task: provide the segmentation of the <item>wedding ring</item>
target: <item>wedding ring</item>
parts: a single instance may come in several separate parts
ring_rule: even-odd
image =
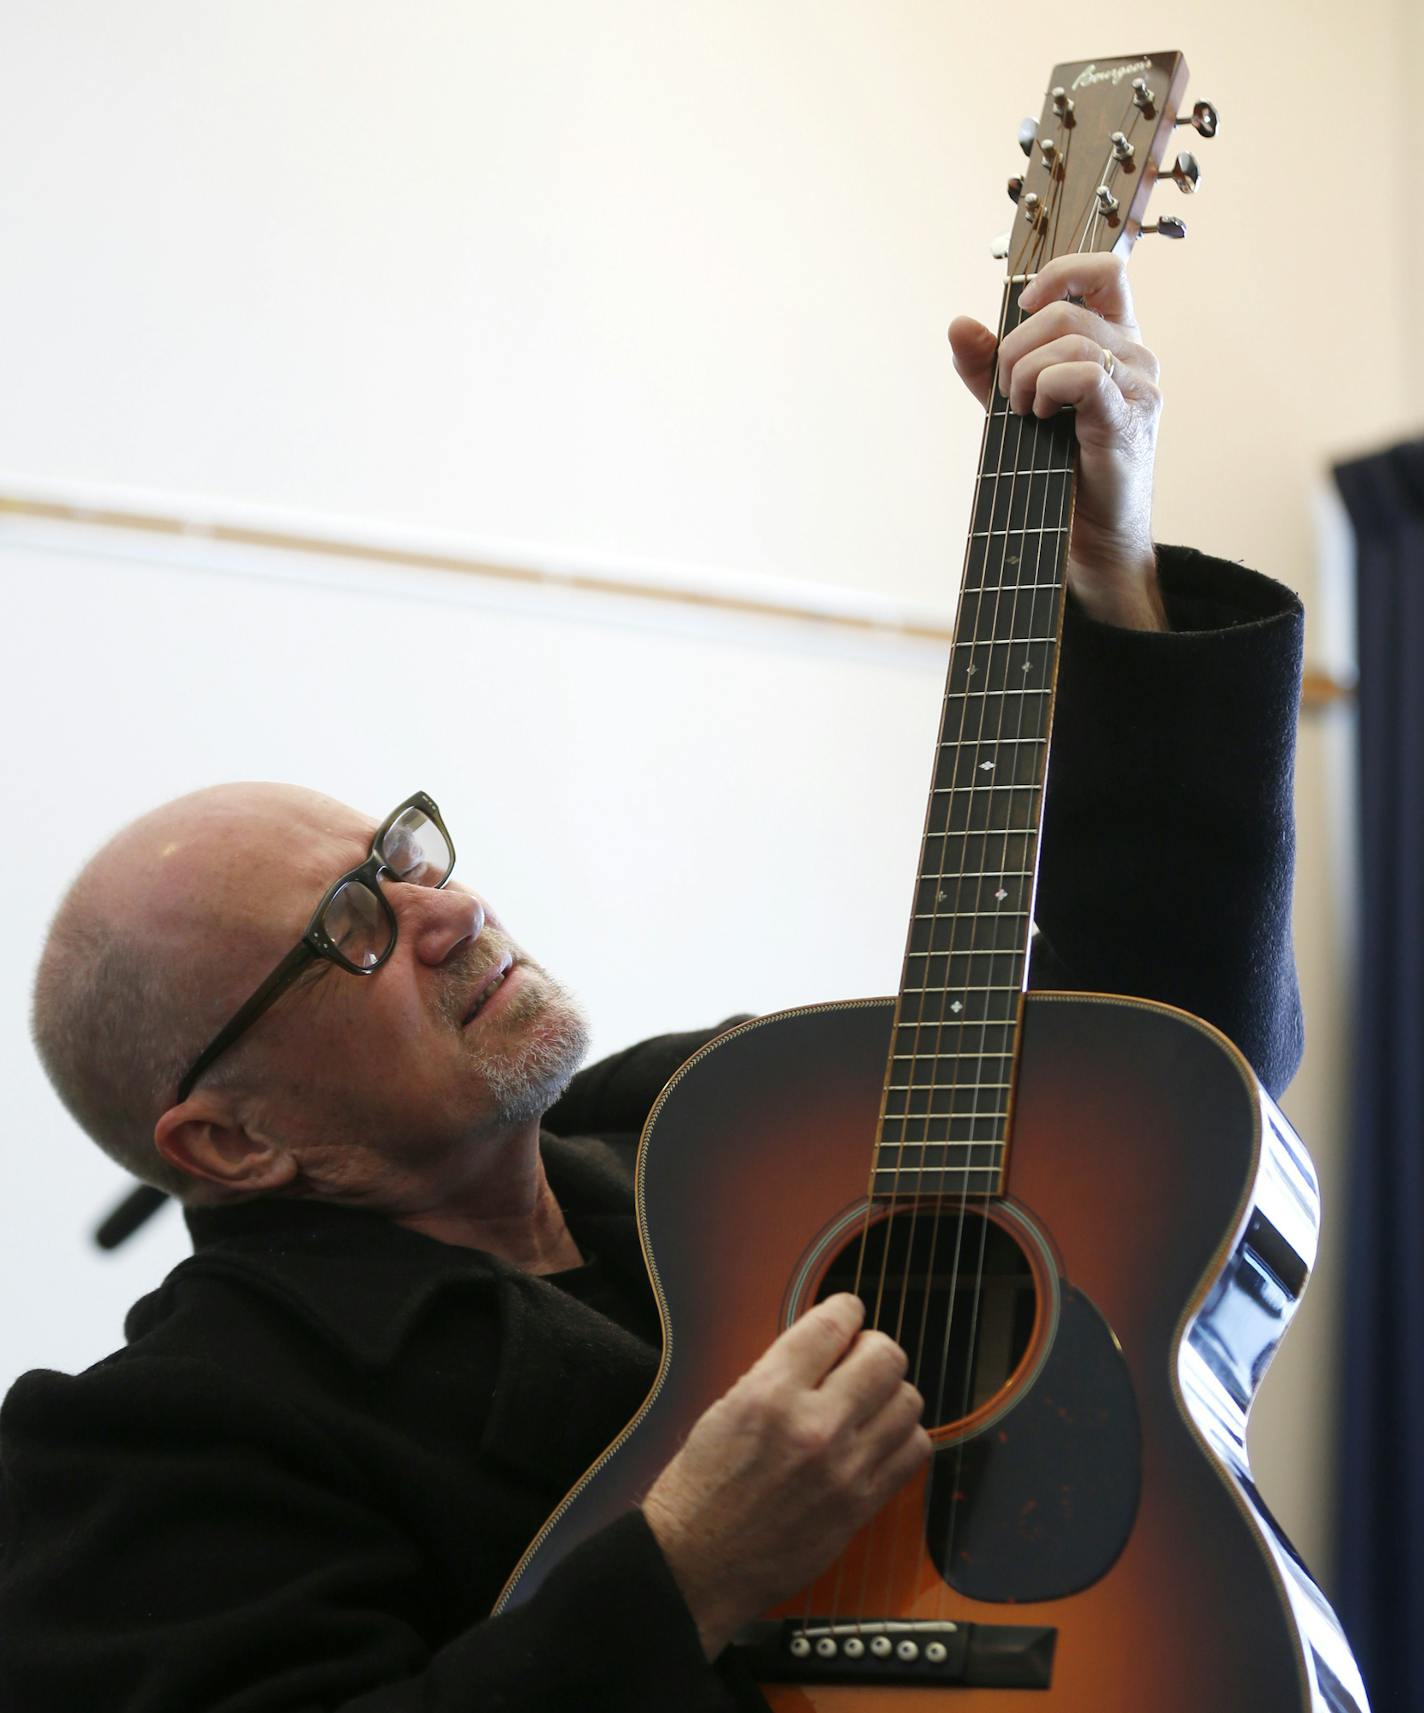
[[[1109,377],[1113,375],[1116,365],[1116,360],[1113,352],[1104,346],[1101,350],[1102,356],[1102,365]]]

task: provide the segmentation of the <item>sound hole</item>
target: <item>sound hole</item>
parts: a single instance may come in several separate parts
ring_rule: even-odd
[[[873,1223],[863,1241],[859,1232],[837,1253],[817,1293],[817,1300],[841,1291],[855,1292],[859,1269],[859,1293],[867,1308],[866,1324],[886,1332],[904,1347],[911,1362],[908,1376],[926,1397],[925,1427],[945,1427],[970,1415],[992,1400],[1015,1372],[1028,1347],[1035,1319],[1036,1289],[1027,1256],[1008,1230],[969,1206],[944,1203],[901,1208]]]

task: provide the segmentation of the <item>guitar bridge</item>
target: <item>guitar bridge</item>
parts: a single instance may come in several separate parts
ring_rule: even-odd
[[[936,1620],[836,1619],[808,1618],[758,1621],[741,1630],[730,1645],[734,1658],[755,1680],[763,1682],[858,1684],[872,1683],[1044,1689],[1050,1685],[1056,1628],[988,1625]]]

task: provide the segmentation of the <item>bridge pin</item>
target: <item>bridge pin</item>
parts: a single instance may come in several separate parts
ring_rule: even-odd
[[[943,1664],[947,1658],[947,1650],[944,1644],[938,1641],[934,1641],[927,1644],[925,1648],[925,1657],[927,1661],[936,1664]]]
[[[907,1638],[902,1640],[896,1645],[895,1652],[900,1660],[908,1662],[913,1661],[919,1657],[919,1647],[917,1643]]]
[[[789,1641],[789,1651],[794,1657],[801,1658],[809,1657],[811,1651],[811,1644],[808,1638],[803,1634],[796,1634]]]
[[[822,1658],[834,1658],[838,1651],[838,1645],[834,1638],[826,1636],[818,1639],[815,1645],[817,1655]]]
[[[869,1643],[870,1652],[877,1658],[886,1658],[890,1656],[893,1650],[893,1645],[889,1637],[882,1634],[874,1636]]]
[[[864,1655],[865,1645],[861,1638],[854,1636],[847,1638],[843,1644],[842,1651],[847,1658],[858,1659]]]

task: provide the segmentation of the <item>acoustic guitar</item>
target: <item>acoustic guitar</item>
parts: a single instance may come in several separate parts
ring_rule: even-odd
[[[696,1420],[818,1298],[848,1288],[910,1353],[936,1454],[817,1582],[737,1635],[732,1657],[778,1713],[951,1708],[980,1713],[1365,1713],[1361,1680],[1332,1611],[1256,1494],[1244,1434],[1254,1391],[1302,1292],[1316,1249],[1318,1187],[1302,1144],[1231,1042],[1192,1015],[1134,998],[1024,991],[1075,482],[1072,420],[1019,418],[995,395],[988,410],[900,995],[799,1008],[738,1026],[697,1053],[664,1088],[643,1130],[637,1175],[637,1216],[665,1336],[660,1372],[637,1417],[558,1506],[512,1575],[495,1610],[522,1603],[570,1549],[639,1501]],[[1055,255],[1131,248],[1159,177],[1187,76],[1179,53],[1056,66],[1019,181],[999,333],[1016,326],[1021,285]],[[1210,136],[1215,110],[1198,102],[1188,122]],[[1170,175],[1189,189],[1196,164],[1183,154]]]

